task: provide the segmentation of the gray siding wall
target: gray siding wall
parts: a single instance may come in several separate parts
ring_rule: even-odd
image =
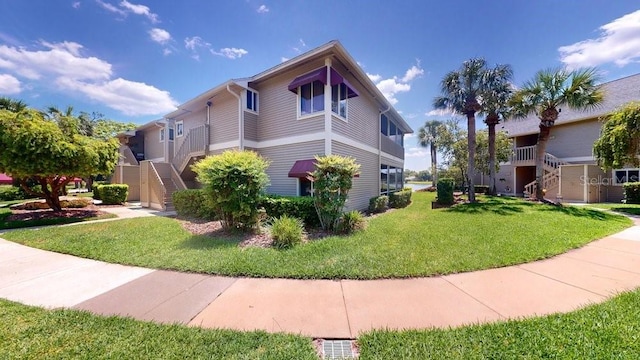
[[[286,145],[270,147],[259,149],[259,153],[264,157],[270,160],[271,164],[267,170],[271,184],[267,187],[267,192],[273,194],[297,196],[297,192],[296,194],[298,178],[289,178],[288,174],[296,160],[312,159],[316,155],[320,155],[324,154],[324,140],[308,142]]]
[[[297,119],[297,95],[288,90],[288,86],[296,77],[318,68],[324,65],[324,61],[317,61],[254,85],[260,96],[259,120],[257,125],[258,139],[260,141],[320,132],[324,130],[324,114],[300,120]]]
[[[562,125],[554,126],[551,131],[552,138],[548,143],[547,148],[547,152],[559,158],[592,156],[592,150],[594,141],[599,137],[602,124],[596,119],[592,120]]]
[[[381,150],[386,153],[399,158],[404,159],[404,148],[387,137],[382,135],[381,140]]]
[[[189,113],[174,119],[176,123],[177,121],[183,121],[184,131],[184,136],[178,137],[176,131],[175,144],[175,149],[179,149],[186,136],[191,129],[201,126],[206,124],[206,107],[203,109]]]
[[[332,146],[332,152],[338,155],[354,157],[360,166],[360,173],[359,177],[353,179],[352,188],[349,193],[349,197],[346,206],[346,210],[367,210],[370,198],[379,195],[380,190],[379,187],[380,169],[378,163],[378,155],[370,152],[347,145],[339,142],[333,141]]]
[[[210,131],[210,138],[211,144],[223,143],[235,140],[239,140],[239,133],[238,135],[239,125],[238,100],[227,92],[228,93],[222,93],[214,98],[210,113],[211,122]]]
[[[148,160],[164,157],[164,143],[160,141],[160,127],[150,127],[144,131],[144,139],[145,155],[145,159]]]
[[[248,140],[257,141],[258,139],[257,127],[258,121],[258,115],[252,112],[246,111],[244,113],[244,138]]]

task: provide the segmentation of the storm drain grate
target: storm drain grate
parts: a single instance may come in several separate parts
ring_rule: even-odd
[[[348,359],[355,359],[356,357],[353,351],[352,340],[324,340],[322,343],[322,351],[323,359],[327,360]]]

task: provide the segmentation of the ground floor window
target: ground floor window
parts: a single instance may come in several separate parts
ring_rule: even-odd
[[[309,180],[305,178],[299,178],[299,196],[312,196],[312,182]]]
[[[402,190],[403,186],[403,170],[404,169],[388,165],[382,164],[380,170],[380,185],[381,183],[380,194],[383,195],[388,195],[393,192],[397,191]]]
[[[636,168],[637,169],[618,169],[613,171],[614,175],[614,184],[620,185],[629,182],[636,182],[640,181],[640,169]]]

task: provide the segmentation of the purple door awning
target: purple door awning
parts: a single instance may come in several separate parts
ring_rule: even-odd
[[[297,160],[292,167],[288,173],[288,177],[301,178],[305,178],[311,181],[311,173],[315,172],[315,167],[316,159],[308,159],[306,160]]]
[[[319,81],[326,85],[327,67],[323,67],[297,77],[289,85],[287,90],[297,93],[297,90],[300,86],[311,83],[315,81]],[[331,73],[330,84],[333,86],[341,83],[345,84],[348,90],[347,97],[349,98],[359,96],[358,92],[343,76],[338,73],[335,69],[331,68]]]

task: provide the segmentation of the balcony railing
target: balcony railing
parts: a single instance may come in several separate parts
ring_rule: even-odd
[[[203,155],[207,146],[206,141],[207,125],[203,125],[198,127],[190,129],[185,136],[183,141],[177,151],[175,152],[172,163],[180,173],[188,163],[190,158],[195,154],[198,155]]]

